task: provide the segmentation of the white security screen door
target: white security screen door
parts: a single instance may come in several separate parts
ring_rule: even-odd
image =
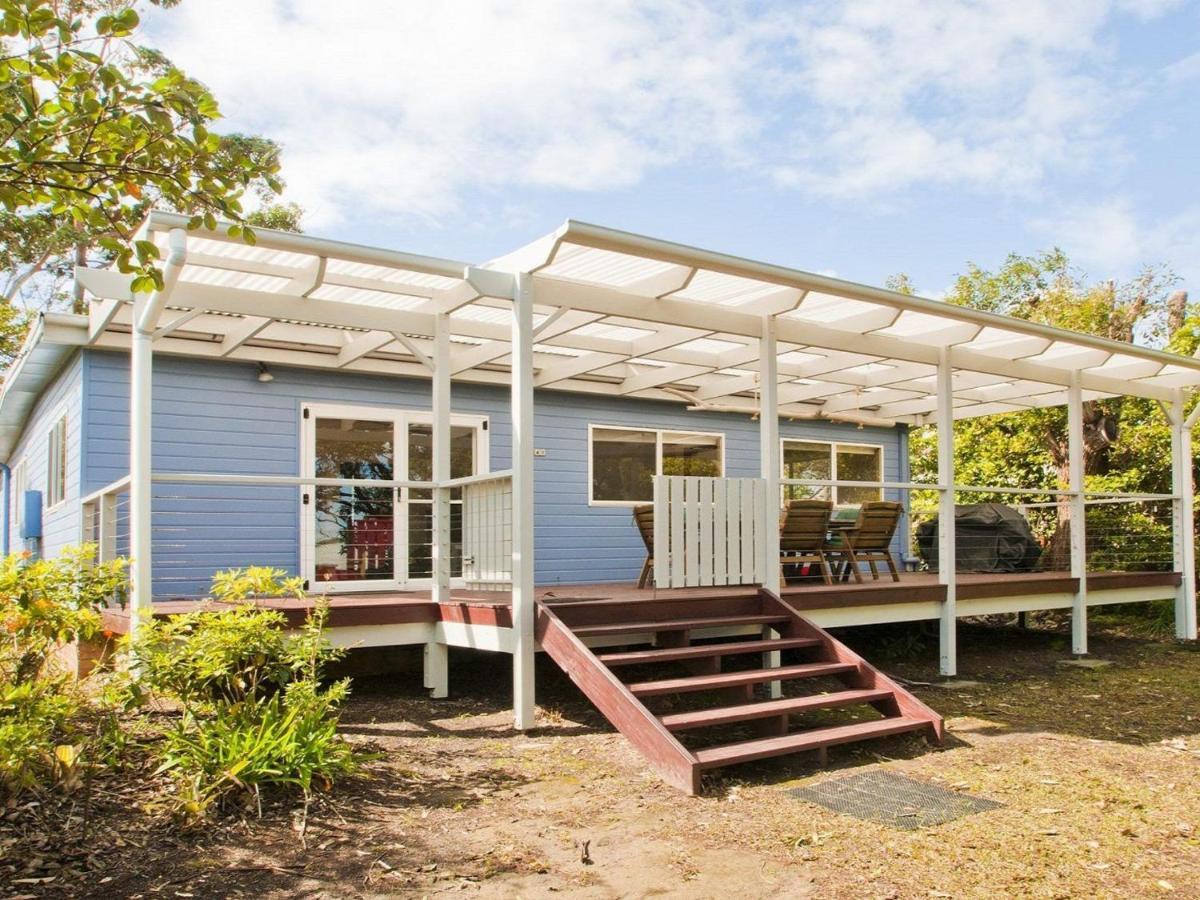
[[[432,493],[431,489],[351,486],[304,488],[302,492],[302,569],[313,591],[350,591],[422,588],[430,585],[432,552]],[[344,479],[429,481],[432,474],[432,422],[428,412],[311,404],[303,408],[304,476]],[[488,452],[486,418],[454,415],[451,430],[451,477],[458,477],[487,471]],[[452,578],[462,578],[462,491],[455,488],[451,498]]]

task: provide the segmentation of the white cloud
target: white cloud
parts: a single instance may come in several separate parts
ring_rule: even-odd
[[[734,154],[758,125],[737,84],[754,63],[747,30],[688,0],[643,4],[369,2],[202,0],[156,16],[151,23],[154,42],[192,75],[207,82],[222,102],[230,127],[257,130],[283,142],[290,192],[310,210],[310,225],[326,224],[358,213],[438,216],[456,207],[464,188],[500,189],[513,185],[598,189],[637,183],[650,168],[671,164],[699,144],[718,154]]]
[[[1061,244],[1075,262],[1083,264],[1094,277],[1127,277],[1142,265],[1174,264],[1184,286],[1200,287],[1200,204],[1194,204],[1170,214],[1151,219],[1138,213],[1129,197],[1118,197],[1094,203],[1075,206],[1062,211],[1059,215],[1038,221],[1035,226],[1050,239]]]
[[[465,220],[487,213],[465,203],[511,207],[515,188],[597,190],[636,185],[661,168],[696,160],[737,170],[741,176],[837,197],[879,197],[927,184],[962,186],[988,192],[1026,191],[1057,167],[1082,168],[1116,151],[1108,125],[1126,97],[1120,78],[1108,72],[1101,32],[1117,13],[1155,16],[1170,0],[946,0],[856,0],[799,6],[689,0],[617,0],[601,3],[490,0],[473,3],[300,0],[201,0],[152,16],[151,41],[216,92],[232,127],[266,134],[283,142],[290,193],[309,210],[308,226],[326,227],[358,216]]]

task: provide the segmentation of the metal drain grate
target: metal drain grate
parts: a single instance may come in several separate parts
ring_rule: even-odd
[[[960,793],[889,771],[874,770],[825,781],[811,786],[790,790],[793,796],[821,806],[834,812],[907,830],[941,824],[972,814],[1002,807],[1002,803]]]

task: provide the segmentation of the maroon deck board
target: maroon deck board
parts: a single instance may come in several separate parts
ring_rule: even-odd
[[[437,610],[428,591],[339,594],[329,596],[331,626],[404,624],[443,621],[495,627],[511,627],[510,594],[506,591],[479,591],[453,589],[450,601]],[[538,599],[550,603],[561,616],[578,626],[584,620],[602,624],[614,609],[632,600],[647,600],[647,618],[665,607],[705,599],[744,598],[754,588],[738,587],[712,588],[638,589],[632,582],[549,586],[537,589]],[[856,584],[791,583],[781,594],[791,607],[803,612],[879,604],[940,601],[945,595],[935,573],[904,573],[899,583],[884,579]],[[1064,572],[1000,574],[961,574],[956,579],[959,600],[995,598],[1025,594],[1074,592],[1077,582]],[[1098,572],[1087,575],[1088,589],[1098,590],[1179,585],[1182,576],[1175,572]],[[313,601],[267,599],[256,601],[259,605],[283,610],[291,625],[302,621]],[[193,611],[212,601],[172,600],[154,602],[155,618]],[[120,634],[128,632],[128,611],[118,609],[105,610],[102,625],[110,633]]]

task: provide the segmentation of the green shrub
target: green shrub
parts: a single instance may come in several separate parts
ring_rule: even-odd
[[[18,684],[43,674],[52,654],[63,644],[96,636],[101,626],[100,610],[113,602],[124,604],[127,592],[127,561],[123,559],[102,563],[95,563],[95,546],[89,544],[64,549],[58,558],[33,560],[28,553],[9,555],[0,562],[0,632],[3,636],[3,645],[0,649],[0,679]]]
[[[357,769],[361,758],[337,731],[338,715],[349,689],[349,680],[323,686],[324,666],[343,655],[325,640],[328,605],[319,599],[302,627],[289,634],[282,613],[243,604],[158,620],[143,626],[129,648],[132,666],[138,675],[137,689],[178,703],[182,709],[161,743],[159,772],[168,772],[178,784],[178,810],[192,820],[239,798],[259,798],[263,787],[297,787],[307,801],[314,786],[324,787]],[[214,583],[214,593],[229,599],[297,594],[300,586],[276,570],[253,569],[222,573]]]
[[[129,648],[131,664],[138,674],[138,685],[156,694],[177,701],[193,714],[207,713],[216,704],[232,704],[265,697],[300,676],[309,665],[310,643],[285,633],[286,619],[280,611],[235,605],[227,609],[207,610],[146,622]],[[318,650],[322,663],[333,655]]]
[[[54,668],[53,657],[62,645],[96,636],[101,626],[100,610],[110,602],[124,602],[126,594],[126,560],[96,564],[94,545],[68,548],[56,559],[33,560],[28,553],[10,555],[0,562],[0,795],[12,795],[54,783],[73,788],[79,768],[97,753],[95,742],[80,720],[86,703],[73,677]]]

